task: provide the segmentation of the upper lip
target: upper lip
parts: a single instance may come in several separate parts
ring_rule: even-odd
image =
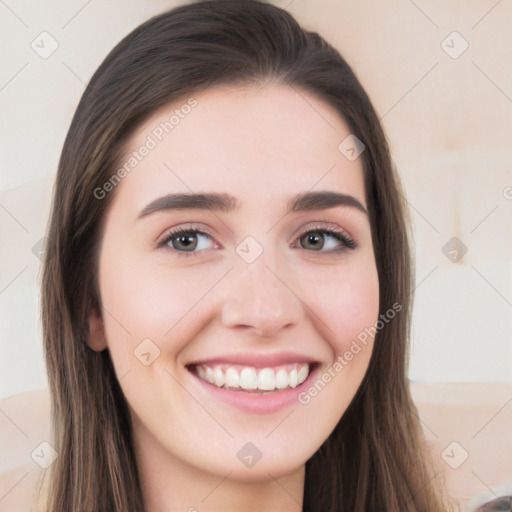
[[[295,363],[308,363],[313,364],[317,361],[308,356],[291,352],[268,353],[242,352],[215,356],[188,363],[187,366],[192,366],[202,364],[214,365],[217,364],[229,364],[255,367],[259,368],[272,367]]]

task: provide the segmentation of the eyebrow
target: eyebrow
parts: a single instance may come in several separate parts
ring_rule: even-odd
[[[177,194],[169,194],[156,199],[148,204],[139,214],[137,220],[157,212],[192,209],[219,211],[226,213],[235,212],[240,209],[240,204],[234,196],[224,193],[181,193]],[[354,208],[367,215],[367,210],[357,199],[350,195],[329,191],[319,191],[301,193],[293,196],[287,200],[287,213],[320,210],[341,206]]]

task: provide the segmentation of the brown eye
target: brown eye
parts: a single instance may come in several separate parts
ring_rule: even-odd
[[[499,498],[498,498],[480,506],[475,512],[508,512],[512,511],[512,496],[504,496]]]
[[[348,248],[353,250],[356,246],[355,243],[343,233],[330,230],[320,229],[316,229],[305,232],[300,238],[302,248],[319,252],[328,252],[335,251],[333,252],[341,251]],[[326,249],[325,251],[321,250]]]
[[[173,235],[169,242],[173,242],[172,243],[173,248],[179,250],[192,251],[196,249],[198,243],[197,241],[197,237],[194,233],[190,233],[186,234]]]
[[[196,256],[201,251],[211,249],[214,244],[211,235],[197,229],[192,228],[188,229],[178,228],[169,231],[161,242],[157,245],[162,248],[166,247],[176,252],[180,256]]]
[[[311,231],[301,237],[301,241],[305,242],[302,245],[303,248],[317,250],[323,248],[325,241],[322,233],[318,231]]]

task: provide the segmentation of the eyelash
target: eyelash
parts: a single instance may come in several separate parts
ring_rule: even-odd
[[[348,236],[345,232],[331,229],[319,225],[308,229],[299,235],[296,240],[299,240],[306,235],[312,233],[318,233],[325,234],[332,237],[341,242],[342,247],[325,251],[323,250],[316,251],[307,249],[303,249],[310,252],[316,252],[332,254],[340,254],[348,249],[353,250],[358,246],[352,238]],[[190,252],[178,250],[168,245],[170,241],[176,237],[185,235],[198,234],[207,236],[213,238],[211,234],[195,227],[185,228],[179,227],[169,230],[165,235],[161,242],[158,243],[158,248],[167,248],[176,253],[177,257],[194,257],[199,255],[203,250]]]

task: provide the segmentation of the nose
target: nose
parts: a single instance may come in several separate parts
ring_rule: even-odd
[[[302,301],[297,295],[293,285],[286,273],[273,270],[267,266],[267,262],[263,255],[251,264],[241,263],[241,270],[236,269],[225,291],[225,299],[222,305],[222,322],[225,327],[251,329],[254,333],[262,337],[274,337],[283,329],[296,325],[300,322],[304,311]]]

